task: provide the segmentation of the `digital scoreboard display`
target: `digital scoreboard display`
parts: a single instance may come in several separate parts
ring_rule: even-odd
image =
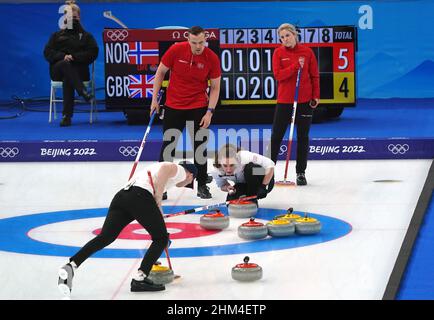
[[[160,59],[171,45],[179,41],[186,41],[187,30],[181,29],[105,29],[103,34],[105,63],[105,80],[106,108],[111,109],[148,108],[151,102],[153,81]],[[245,29],[206,29],[208,47],[218,54],[221,62],[222,76],[220,98],[220,105],[229,107],[235,105],[244,106],[275,105],[277,85],[272,72],[272,58],[275,48],[281,45],[275,28],[247,28]],[[298,28],[299,42],[308,46],[313,50],[318,62],[320,77],[320,103],[341,106],[354,106],[356,101],[355,86],[355,53],[357,49],[357,35],[355,26],[332,26],[334,27]],[[167,88],[169,74],[162,86]]]

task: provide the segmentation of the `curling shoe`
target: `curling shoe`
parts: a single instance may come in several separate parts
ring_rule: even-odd
[[[297,177],[296,182],[298,186],[307,185],[307,181],[305,175],[305,173],[297,173]]]
[[[59,290],[64,296],[69,297],[70,297],[72,289],[72,281],[74,276],[74,272],[73,267],[70,263],[67,263],[67,264],[60,268],[58,274],[59,278],[58,279],[58,286]]]
[[[148,278],[144,278],[143,280],[138,280],[132,279],[131,284],[131,292],[136,292],[155,291],[160,291],[165,290],[165,286],[161,284],[156,284]]]
[[[203,185],[198,186],[197,196],[201,198],[202,199],[209,199],[213,197],[209,191],[209,187],[205,184]]]

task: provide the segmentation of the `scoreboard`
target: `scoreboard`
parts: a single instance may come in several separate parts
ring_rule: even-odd
[[[255,108],[261,105],[267,107],[276,103],[277,85],[272,72],[272,58],[274,50],[281,45],[276,28],[240,28],[235,29],[206,29],[207,46],[218,54],[221,62],[222,76],[220,98],[220,105],[226,108],[237,105]],[[150,107],[152,94],[152,85],[159,62],[162,56],[173,43],[187,40],[187,29],[105,29],[103,34],[105,63],[105,80],[106,108],[111,109],[142,108]],[[297,28],[299,41],[312,49],[317,59],[320,76],[320,103],[342,107],[355,105],[356,100],[355,85],[355,53],[357,49],[357,29],[353,26],[333,26],[329,27],[319,27]],[[162,86],[168,86],[168,74]]]

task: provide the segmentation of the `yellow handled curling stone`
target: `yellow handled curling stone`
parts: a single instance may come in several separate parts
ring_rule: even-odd
[[[300,218],[296,220],[295,221],[295,229],[296,233],[306,235],[310,235],[319,233],[321,230],[321,223],[318,219],[308,217],[308,214],[306,213],[304,218]]]
[[[158,260],[153,266],[149,274],[148,278],[157,284],[166,284],[171,283],[174,279],[174,272],[170,268],[166,266],[162,266],[160,262]]]
[[[281,219],[275,219],[267,223],[268,233],[270,236],[275,237],[283,237],[293,235],[295,232],[295,224],[294,222],[284,218],[279,218]]]

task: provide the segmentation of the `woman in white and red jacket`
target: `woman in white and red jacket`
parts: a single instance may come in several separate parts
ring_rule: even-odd
[[[319,84],[319,74],[317,60],[312,50],[308,47],[299,43],[296,29],[293,25],[285,23],[278,28],[278,34],[281,41],[282,45],[274,51],[272,62],[273,62],[273,72],[278,85],[278,90],[277,103],[274,116],[271,140],[271,159],[276,162],[281,143],[284,135],[292,116],[297,75],[299,68],[303,68],[300,77],[296,116],[295,122],[297,126],[297,160],[296,165],[297,181],[297,185],[306,185],[305,171],[307,166],[307,161],[309,145],[309,133],[314,108],[316,108],[319,102],[320,91]]]
[[[265,198],[269,192],[273,189],[274,183],[273,179],[275,163],[270,159],[262,155],[238,148],[231,144],[226,144],[220,148],[215,157],[214,168],[212,175],[218,187],[223,191],[228,193],[227,200],[232,200],[237,199],[242,196],[252,196],[256,195],[257,199],[253,200],[255,203],[259,199]]]

